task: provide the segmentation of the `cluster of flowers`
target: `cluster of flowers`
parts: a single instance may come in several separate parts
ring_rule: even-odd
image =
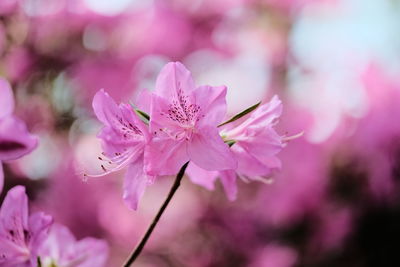
[[[282,111],[281,101],[276,96],[267,104],[253,106],[224,123],[223,120],[226,115],[226,87],[195,86],[190,72],[178,61],[166,65],[157,78],[155,91],[151,92],[145,91],[140,94],[140,110],[128,104],[117,104],[103,89],[94,96],[93,106],[96,116],[104,125],[98,136],[102,142],[103,155],[99,157],[103,171],[102,175],[128,167],[124,181],[124,200],[130,208],[136,210],[147,185],[152,184],[157,176],[177,174],[180,168],[189,160],[188,172],[190,179],[195,183],[210,189],[214,189],[214,182],[219,176],[229,200],[234,200],[237,194],[236,177],[241,177],[244,181],[255,180],[264,180],[280,167],[281,163],[276,155],[285,144],[285,138],[277,134],[273,128]]]
[[[229,199],[234,200],[237,192],[236,183],[236,175],[244,180],[264,180],[275,170],[280,168],[280,162],[276,155],[282,148],[286,139],[278,135],[273,128],[281,113],[281,103],[276,96],[267,104],[253,106],[222,124],[226,111],[226,87],[201,86],[196,88],[190,73],[181,63],[168,63],[157,78],[156,89],[153,93],[143,92],[141,96],[141,111],[127,104],[117,105],[109,95],[102,90],[94,96],[93,106],[96,116],[105,125],[98,136],[102,139],[103,154],[100,158],[103,171],[102,175],[128,167],[124,183],[124,199],[130,208],[137,209],[138,203],[147,185],[153,183],[157,176],[176,174],[189,161],[188,170],[189,176],[192,181],[209,189],[213,189],[216,178],[220,178]],[[0,266],[75,266],[79,267],[104,266],[107,259],[108,246],[104,241],[90,238],[77,241],[65,226],[54,224],[52,217],[40,212],[28,216],[28,199],[23,186],[16,186],[8,192],[0,210]],[[14,103],[12,91],[8,83],[1,79],[0,88],[0,160],[10,160],[19,158],[33,150],[37,145],[37,138],[28,132],[25,124],[13,115]],[[1,170],[1,187],[3,184],[3,175]]]
[[[52,267],[63,266],[87,267],[94,266],[105,266],[108,255],[108,247],[105,241],[89,238],[77,241],[67,227],[53,223],[52,217],[41,212],[28,215],[28,199],[23,186],[17,186],[8,191],[0,209],[0,265],[5,267],[26,266]],[[7,81],[0,79],[0,161],[15,160],[31,152],[38,144],[37,138],[28,132],[25,123],[13,115],[14,105],[14,97],[10,86]],[[0,193],[3,186],[4,176],[2,168],[0,163]]]
[[[53,224],[52,217],[41,212],[37,212],[28,216],[28,199],[23,186],[17,186],[8,191],[0,210],[0,266],[8,267],[17,266],[26,267],[31,266],[46,267],[69,266],[81,267],[104,266],[106,262],[108,253],[108,247],[105,241],[99,240],[92,238],[87,238],[77,241],[67,227],[57,224]]]

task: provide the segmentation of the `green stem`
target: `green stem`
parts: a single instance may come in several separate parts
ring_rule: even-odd
[[[175,179],[174,183],[171,188],[165,200],[160,209],[153,220],[151,224],[142,238],[138,244],[124,264],[123,267],[129,267],[137,258],[139,256],[157,224],[166,208],[170,202],[175,193],[179,187],[184,174],[189,162],[187,162],[182,166]]]

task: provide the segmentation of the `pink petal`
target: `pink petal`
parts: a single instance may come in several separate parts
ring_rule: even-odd
[[[3,267],[7,267],[24,266],[28,267],[29,253],[29,251],[24,252],[24,251],[9,240],[8,238],[0,236],[0,266]]]
[[[232,201],[236,200],[237,196],[236,173],[235,175],[235,172],[231,170],[227,171],[221,171],[220,174],[220,178],[226,194],[228,199],[231,201]]]
[[[142,141],[143,137],[147,142],[149,136],[147,128],[129,105],[125,104],[117,105],[113,99],[104,90],[100,90],[94,97],[92,105],[97,118],[106,126],[105,128],[108,135],[102,134],[101,138],[103,138],[107,141],[111,140],[116,143],[128,143]]]
[[[189,159],[188,155],[185,141],[177,141],[170,139],[153,139],[153,142],[148,145],[145,151],[145,169],[147,174],[152,175],[173,175],[177,174],[179,170]]]
[[[8,82],[4,79],[0,78],[0,119],[7,116],[11,115],[14,109],[14,99],[12,90]]]
[[[282,112],[282,104],[280,100],[277,96],[274,96],[268,103],[260,105],[242,125],[242,127],[247,127],[251,125],[265,126],[269,126],[273,122],[281,116]]]
[[[10,116],[0,120],[0,160],[13,160],[21,157],[29,153],[37,147],[38,141],[36,137],[32,135],[27,131],[25,123],[18,119],[14,117]]]
[[[28,230],[28,199],[25,193],[25,188],[22,186],[16,186],[9,190],[6,196],[0,209],[0,235],[12,235],[14,239],[14,243],[21,247],[25,247],[25,235],[24,230]]]
[[[41,244],[37,254],[42,258],[49,257],[55,260],[58,264],[62,264],[64,260],[68,263],[68,259],[63,255],[68,255],[68,250],[75,245],[76,240],[68,228],[59,224],[55,224],[51,226],[49,233],[47,237],[42,244]]]
[[[40,247],[39,255],[42,259],[47,258],[51,258],[57,266],[71,266],[82,267],[97,266],[101,267],[105,265],[108,255],[108,247],[106,242],[92,238],[87,238],[77,241],[68,228],[60,224],[56,224],[51,227],[50,233],[44,244]]]
[[[92,266],[101,267],[105,267],[107,262],[108,256],[108,246],[105,241],[93,238],[86,238],[79,241],[75,246],[76,255],[78,255],[83,259],[77,267],[94,267]]]
[[[252,154],[259,158],[266,156],[270,156],[275,155],[281,151],[283,147],[282,137],[278,135],[271,125],[266,127],[252,126],[248,127],[245,131],[246,138],[242,141],[237,142],[243,147]]]
[[[118,123],[117,119],[116,117],[120,115],[120,112],[118,107],[114,100],[109,96],[109,94],[102,89],[102,90],[98,91],[94,97],[93,100],[92,104],[94,112],[97,117],[103,124],[107,126],[111,126],[116,123]]]
[[[169,104],[166,99],[155,94],[152,94],[151,102],[150,125],[150,131],[153,136],[167,136],[165,131],[166,127],[171,136],[177,132],[182,131],[182,129],[178,122],[176,122],[169,118],[167,112],[169,108]]]
[[[224,143],[222,139],[219,135],[217,129],[213,127],[203,127],[197,134],[193,134],[191,141],[188,146],[188,153],[190,157],[190,160],[200,167],[206,170],[212,171],[219,170],[236,169],[237,163],[228,145]]]
[[[266,163],[261,161],[255,157],[250,153],[242,148],[239,144],[234,144],[231,149],[233,152],[238,162],[238,166],[237,171],[239,173],[250,177],[255,176],[266,176],[270,174],[271,173],[271,169]]]
[[[214,190],[214,183],[218,176],[218,172],[216,171],[207,171],[197,166],[197,165],[192,162],[191,161],[186,171],[188,175],[190,180],[195,184],[202,186],[207,189],[210,190]]]
[[[31,236],[30,242],[29,245],[31,249],[32,253],[35,253],[40,245],[41,245],[47,236],[48,234],[49,229],[53,222],[53,218],[51,216],[47,215],[42,212],[38,212],[33,214],[29,217],[29,232]]]
[[[138,206],[139,201],[142,197],[145,191],[147,183],[147,175],[144,174],[143,167],[144,169],[143,162],[143,158],[139,158],[139,159],[129,165],[124,180],[124,189],[123,198],[128,207],[136,211]]]
[[[141,90],[136,99],[135,103],[137,104],[137,108],[149,114],[151,110],[150,110],[152,94],[149,90],[144,89],[142,90]]]
[[[195,103],[201,107],[201,111],[204,117],[200,118],[198,125],[201,127],[207,125],[216,126],[221,123],[224,118],[226,114],[226,98],[227,88],[224,86],[215,87],[209,86],[200,86],[194,91]]]
[[[179,90],[182,90],[185,94],[189,95],[195,88],[194,82],[191,75],[190,71],[186,69],[182,63],[178,62],[171,62],[166,65],[161,71],[157,78],[156,85],[155,93],[167,99],[177,99]]]

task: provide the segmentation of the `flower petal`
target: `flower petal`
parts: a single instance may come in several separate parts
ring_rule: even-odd
[[[155,93],[167,99],[178,99],[178,93],[181,89],[185,94],[190,94],[195,88],[193,79],[189,70],[187,70],[183,64],[179,62],[171,62],[166,65],[161,71],[157,78],[156,85]]]
[[[201,117],[198,123],[199,127],[207,125],[216,126],[223,120],[226,114],[226,108],[227,110],[226,102],[226,98],[227,88],[224,86],[215,87],[209,86],[200,86],[194,91],[194,95],[196,103],[201,109],[202,113],[205,117]]]
[[[188,175],[190,180],[195,184],[202,186],[207,189],[210,190],[214,190],[214,183],[218,176],[218,172],[216,171],[207,171],[201,168],[192,162],[190,162],[186,172]]]
[[[76,240],[68,228],[59,224],[55,224],[50,227],[50,230],[48,236],[40,246],[38,250],[37,255],[41,257],[42,261],[47,261],[54,260],[57,264],[61,264],[68,263],[69,259],[64,259],[68,257],[68,253],[75,244]]]
[[[147,183],[147,177],[143,170],[144,166],[143,165],[143,158],[141,157],[129,165],[124,180],[124,189],[123,198],[128,207],[134,210],[137,210],[139,200],[141,199],[145,191]]]
[[[120,112],[118,106],[108,93],[101,89],[101,90],[97,92],[93,99],[92,106],[96,116],[104,125],[108,126],[112,126],[117,123],[118,123],[117,116],[120,116]]]
[[[178,141],[170,139],[164,139],[158,138],[153,140],[147,147],[145,151],[145,169],[147,174],[152,175],[174,175],[178,173],[183,164],[189,160],[185,141]]]
[[[226,192],[227,198],[231,201],[232,201],[236,200],[237,196],[237,192],[236,175],[234,171],[230,170],[226,171],[221,171],[220,174],[220,179],[224,188],[225,194]]]
[[[108,247],[105,241],[92,238],[87,238],[77,241],[68,228],[60,224],[56,224],[51,227],[50,233],[44,244],[40,248],[39,255],[46,266],[52,262],[53,262],[58,266],[73,266],[86,267],[97,266],[102,267],[104,266],[108,256]]]
[[[14,117],[10,116],[0,120],[0,160],[13,160],[21,157],[29,153],[34,149],[35,149],[38,143],[37,137],[33,136],[27,131],[25,123]]]
[[[240,174],[242,174],[251,178],[251,177],[256,176],[265,176],[270,174],[271,170],[271,169],[266,163],[261,161],[255,157],[250,153],[244,149],[238,144],[234,144],[231,149],[233,152],[238,162],[238,166],[237,171]]]
[[[151,100],[150,125],[150,131],[153,135],[159,136],[163,136],[167,137],[169,133],[172,137],[176,132],[182,131],[182,129],[178,122],[174,121],[168,116],[167,112],[169,108],[169,104],[166,99],[157,95],[153,93],[151,96]],[[164,131],[169,131],[167,132]]]
[[[26,247],[25,240],[25,235],[24,231],[28,231],[28,199],[23,186],[16,186],[9,190],[6,196],[0,209],[0,235],[5,236],[10,236],[15,244],[22,247]]]
[[[8,82],[4,79],[0,78],[0,119],[7,116],[11,115],[14,109],[14,99],[12,90]]]
[[[98,267],[102,267],[106,266],[107,261],[108,257],[108,246],[106,242],[102,240],[93,238],[86,238],[79,241],[75,246],[75,250],[76,254],[74,255],[79,255],[80,258],[83,258],[82,261],[79,261],[79,265],[75,266],[84,267],[91,267],[95,266]]]
[[[45,239],[47,237],[49,229],[53,222],[53,218],[50,216],[42,212],[36,212],[29,217],[29,232],[31,237],[30,239],[29,246],[31,249],[31,253],[35,254],[38,248]]]
[[[234,157],[228,145],[224,143],[222,139],[219,135],[217,129],[213,127],[203,127],[199,133],[193,135],[191,141],[188,146],[188,153],[191,161],[200,167],[206,170],[213,171],[218,170],[237,169],[237,162]]]

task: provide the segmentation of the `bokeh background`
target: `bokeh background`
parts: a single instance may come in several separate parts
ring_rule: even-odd
[[[83,172],[98,172],[99,141],[95,137],[101,126],[95,119],[91,106],[92,97],[97,90],[104,88],[119,102],[137,101],[138,91],[144,88],[153,89],[156,77],[163,65],[170,61],[181,61],[191,70],[197,84],[228,85],[228,114],[233,114],[261,100],[268,101],[275,93],[283,100],[284,113],[277,127],[280,134],[292,135],[304,131],[304,136],[290,142],[280,154],[283,164],[283,170],[272,178],[271,184],[239,182],[238,200],[231,202],[227,200],[219,184],[212,193],[185,180],[135,266],[252,267],[325,267],[400,266],[400,1],[392,0],[50,0],[0,0],[0,75],[11,82],[16,96],[18,116],[27,122],[29,130],[40,137],[40,145],[32,154],[5,165],[5,192],[15,184],[26,185],[32,210],[43,210],[53,215],[56,221],[67,225],[78,238],[90,236],[106,239],[110,246],[109,266],[120,266],[145,230],[164,198],[173,180],[169,177],[161,178],[148,189],[137,212],[128,211],[121,198],[123,171],[100,178],[83,179]]]

